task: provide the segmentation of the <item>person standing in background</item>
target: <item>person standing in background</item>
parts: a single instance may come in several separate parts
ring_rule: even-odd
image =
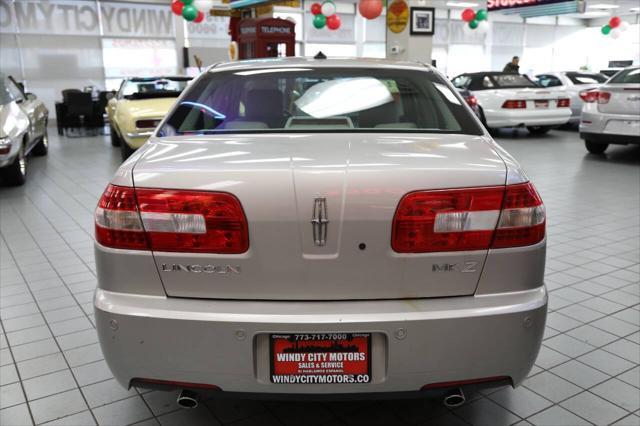
[[[507,63],[504,67],[503,72],[518,74],[519,72],[519,58],[518,56],[514,56],[511,61]]]

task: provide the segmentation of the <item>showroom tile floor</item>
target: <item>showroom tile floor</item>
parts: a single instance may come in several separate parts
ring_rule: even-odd
[[[36,424],[99,425],[322,425],[574,425],[591,424],[640,425],[640,287],[639,283],[640,201],[640,147],[612,147],[606,158],[588,155],[574,131],[554,131],[544,137],[530,137],[524,132],[502,132],[497,139],[522,162],[544,197],[549,215],[547,281],[550,292],[550,310],[544,345],[529,379],[517,389],[504,388],[471,396],[473,400],[457,410],[447,410],[434,400],[323,403],[267,402],[228,399],[212,400],[191,411],[177,409],[173,393],[126,391],[115,382],[104,361],[92,322],[92,295],[96,280],[92,246],[93,210],[97,200],[119,162],[119,152],[110,146],[107,137],[79,138],[51,138],[51,152],[47,158],[30,158],[28,184],[21,188],[0,187],[0,316],[2,327],[0,338],[0,422],[3,426]]]

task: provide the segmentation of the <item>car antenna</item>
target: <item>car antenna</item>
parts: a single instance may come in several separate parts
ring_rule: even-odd
[[[319,51],[314,57],[314,59],[319,59],[324,60],[322,59],[327,59],[327,57],[323,52]]]

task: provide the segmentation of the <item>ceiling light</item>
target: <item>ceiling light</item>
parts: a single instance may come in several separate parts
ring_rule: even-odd
[[[601,3],[597,3],[599,4],[588,5],[587,8],[590,9],[598,9],[602,10],[615,9],[620,7],[617,5]]]
[[[636,13],[640,13],[640,7],[633,7],[635,8],[631,8],[630,7],[629,12]]]
[[[463,8],[470,7],[476,7],[480,4],[478,3],[472,2],[454,1],[450,1],[446,3],[446,6],[453,7],[459,7]]]
[[[590,11],[592,12],[587,12],[582,14],[578,14],[577,17],[588,18],[586,17],[591,18],[608,16],[611,15],[607,12],[601,11]]]

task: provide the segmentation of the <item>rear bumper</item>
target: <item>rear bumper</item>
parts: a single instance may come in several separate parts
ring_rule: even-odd
[[[571,116],[571,108],[562,108],[560,109],[536,110],[531,109],[517,110],[500,109],[484,111],[488,127],[506,127],[529,126],[558,126],[567,123]]]
[[[634,128],[630,123],[638,123],[640,119],[639,115],[621,114],[610,114],[600,113],[595,105],[587,104],[584,109],[581,117],[580,128],[580,138],[598,143],[621,144],[640,144],[640,133],[638,133],[638,125]],[[615,127],[610,125],[613,123],[623,123],[619,126]]]
[[[407,300],[324,302],[234,301],[184,299],[116,293],[98,289],[95,296],[96,325],[105,359],[118,381],[127,388],[134,379],[149,379],[214,385],[227,392],[280,395],[377,394],[420,391],[425,385],[492,377],[508,377],[515,386],[525,379],[535,360],[540,347],[546,319],[547,293],[543,286],[529,291],[478,296]],[[286,332],[372,332],[372,381],[366,384],[271,384],[270,379],[268,334]]]
[[[624,145],[631,144],[640,144],[640,136],[619,135],[613,134],[600,133],[580,132],[580,138],[586,140],[597,143],[610,144],[620,144]]]

